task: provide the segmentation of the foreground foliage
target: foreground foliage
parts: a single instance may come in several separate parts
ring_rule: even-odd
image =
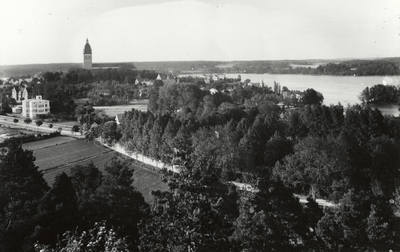
[[[88,232],[97,223],[101,223],[106,220],[107,228],[113,226],[114,230],[112,234],[116,241],[123,238],[129,251],[136,251],[139,239],[137,225],[146,214],[147,205],[144,201],[143,196],[132,187],[132,179],[133,171],[127,162],[115,157],[106,165],[104,176],[92,163],[87,166],[76,166],[71,172],[71,178],[64,173],[56,177],[54,184],[49,188],[35,165],[32,151],[24,150],[16,143],[12,143],[8,148],[3,151],[0,164],[0,208],[0,251],[34,251],[34,242],[50,249],[64,244],[61,239],[64,232],[76,230],[78,232],[68,236],[70,243],[84,231]]]

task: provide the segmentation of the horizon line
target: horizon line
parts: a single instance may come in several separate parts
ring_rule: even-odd
[[[242,62],[265,61],[318,61],[316,60],[324,61],[328,61],[330,60],[335,61],[358,60],[372,60],[387,59],[391,59],[400,58],[400,56],[395,56],[391,57],[371,57],[359,58],[355,57],[331,58],[320,58],[298,59],[266,59],[244,60],[159,60],[137,61],[119,61],[97,62],[93,62],[93,64],[114,63],[144,63],[153,62],[151,63],[160,62]],[[52,62],[50,63],[25,63],[5,64],[1,64],[0,66],[8,66],[29,65],[36,65],[59,64],[84,64],[81,62]]]

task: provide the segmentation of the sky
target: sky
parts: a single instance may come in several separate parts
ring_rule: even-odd
[[[43,63],[79,63],[83,61],[83,48],[88,38],[93,52],[93,62],[176,61],[208,60],[219,61],[248,60],[313,59],[400,57],[400,0],[219,0],[112,0],[70,0],[66,1],[46,0],[0,0],[0,65]]]

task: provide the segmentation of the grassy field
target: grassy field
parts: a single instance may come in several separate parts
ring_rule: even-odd
[[[136,166],[134,166],[134,170],[133,178],[134,180],[133,185],[137,190],[141,192],[144,197],[145,201],[150,204],[153,203],[153,196],[151,195],[151,191],[154,190],[167,190],[170,188],[163,182],[161,181],[162,177],[159,173],[149,170]]]
[[[63,172],[67,174],[68,175],[70,175],[70,170],[71,168],[76,166],[77,165],[86,165],[92,162],[93,162],[96,167],[101,171],[104,172],[104,168],[106,163],[110,161],[114,154],[113,152],[109,152],[107,153],[102,153],[101,155],[87,158],[85,159],[79,160],[73,163],[69,163],[67,164],[49,168],[49,169],[42,171],[44,172],[43,176],[49,185],[53,184],[57,175],[62,173]]]
[[[94,106],[95,109],[99,109],[104,110],[107,115],[115,118],[116,114],[122,114],[126,111],[131,111],[133,108],[137,110],[143,111],[147,111],[148,100],[138,100],[136,101],[132,101],[129,105],[125,105],[105,106]]]
[[[86,165],[92,162],[100,171],[104,172],[104,167],[116,153],[113,151],[105,147],[101,147],[91,143],[69,137],[60,136],[54,138],[23,144],[23,148],[33,150],[33,153],[36,158],[35,163],[43,173],[43,176],[49,185],[53,184],[56,176],[64,172],[68,175],[70,175],[70,169],[77,165]],[[131,165],[134,170],[133,178],[134,180],[133,186],[140,192],[141,192],[147,202],[151,204],[153,202],[153,198],[150,194],[151,190],[155,190],[159,189],[164,190],[168,189],[167,185],[161,181],[161,175],[158,173],[135,165]]]
[[[51,168],[73,164],[80,161],[88,159],[94,158],[102,154],[107,153],[111,151],[110,149],[104,147],[100,147],[84,141],[76,140],[65,143],[57,145],[49,145],[49,147],[34,150],[34,154],[36,158],[36,165],[38,165],[40,170],[47,170]]]

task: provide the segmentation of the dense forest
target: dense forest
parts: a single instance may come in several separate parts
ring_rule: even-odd
[[[92,139],[100,136],[110,144],[119,142],[132,152],[140,153],[165,163],[178,165],[181,169],[181,174],[166,174],[165,179],[171,188],[170,192],[154,192],[155,204],[150,207],[150,217],[142,226],[140,251],[183,251],[189,248],[196,252],[217,247],[229,251],[358,251],[400,249],[399,188],[400,176],[400,133],[397,119],[382,115],[379,110],[357,105],[346,107],[339,105],[324,106],[318,98],[314,103],[301,104],[296,108],[283,109],[275,104],[277,95],[271,88],[248,87],[227,93],[220,92],[213,95],[190,84],[163,85],[151,94],[148,112],[132,111],[126,112],[120,125],[110,122],[90,128],[88,136]],[[315,203],[316,197],[332,201],[336,206],[321,208]],[[231,182],[250,184],[254,190],[235,190]],[[309,195],[308,203],[303,206],[293,194]],[[303,93],[320,97],[316,91],[307,90]]]
[[[322,106],[323,94],[311,89],[305,90],[294,105],[292,96],[283,97],[283,92],[291,92],[277,83],[272,87],[260,87],[216,81],[208,88],[188,83],[154,85],[149,92],[148,112],[134,110],[125,112],[119,125],[109,118],[102,116],[88,104],[76,107],[75,112],[89,142],[99,139],[110,145],[120,142],[129,152],[138,153],[180,168],[179,174],[163,170],[164,179],[170,190],[153,192],[154,204],[148,206],[132,185],[132,170],[129,162],[121,158],[113,158],[102,174],[94,165],[74,167],[69,175],[60,174],[52,186],[48,187],[34,163],[32,152],[22,148],[14,142],[0,153],[0,251],[109,251],[113,248],[122,251],[349,251],[400,250],[400,169],[400,130],[398,118],[381,115],[380,111],[363,105],[343,106],[339,105]],[[334,205],[323,207],[317,204],[316,198],[330,200]],[[296,195],[307,196],[307,203],[301,203]],[[246,191],[236,186],[238,182],[248,186]],[[218,91],[211,94],[210,87]]]

